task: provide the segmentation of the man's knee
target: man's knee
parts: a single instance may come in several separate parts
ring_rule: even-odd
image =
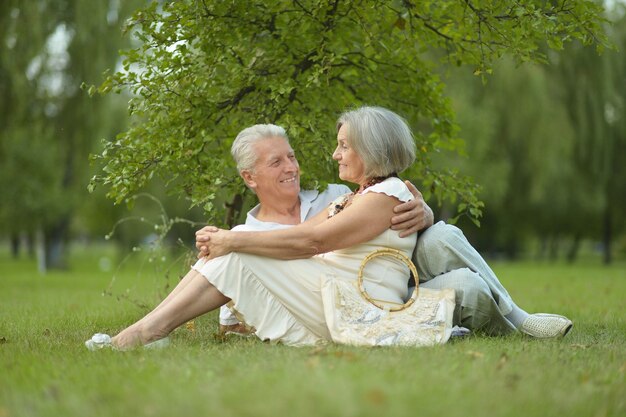
[[[479,331],[492,335],[506,334],[514,330],[507,326],[499,311],[497,304],[489,287],[479,275],[467,269],[467,273],[464,279],[463,290],[456,293],[461,298],[457,300],[456,311],[459,325],[467,328],[473,331]]]
[[[461,230],[455,226],[447,224],[442,221],[440,221],[427,229],[426,231],[420,234],[417,242],[418,250],[430,251],[433,250],[439,250],[451,245],[454,241],[458,240],[459,236],[463,236]]]
[[[459,325],[466,327],[474,331],[483,331],[491,334],[492,322],[497,311],[497,306],[489,287],[479,275],[467,269],[463,281],[462,290],[457,291],[457,306]]]
[[[457,253],[463,250],[462,240],[464,240],[462,233],[458,228],[441,221],[432,226],[419,236],[416,248],[416,254],[415,258],[417,262],[420,274],[422,274],[421,279],[426,280],[460,267],[464,266],[458,259]]]
[[[462,290],[463,288],[463,293],[461,297],[461,304],[466,307],[477,307],[485,304],[489,304],[493,298],[490,288],[478,274],[465,267],[462,271],[464,272]]]

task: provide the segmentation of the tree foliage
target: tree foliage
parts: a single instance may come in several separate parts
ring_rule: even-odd
[[[304,0],[217,2],[187,0],[167,3],[154,3],[136,12],[126,28],[142,42],[138,47],[124,52],[124,70],[109,75],[101,85],[90,89],[92,93],[131,91],[129,110],[134,124],[114,140],[107,141],[103,152],[96,157],[105,163],[103,172],[92,179],[91,188],[101,183],[110,187],[109,195],[119,202],[133,194],[157,174],[168,181],[171,193],[183,192],[195,204],[210,212],[219,193],[238,193],[242,188],[227,151],[237,131],[253,123],[270,122],[285,125],[298,152],[306,186],[336,179],[330,153],[334,139],[334,121],[340,112],[359,103],[386,106],[406,117],[413,127],[420,152],[416,163],[406,175],[421,184],[424,194],[454,201],[458,198],[460,211],[478,218],[482,203],[476,198],[476,185],[452,169],[432,170],[430,160],[432,153],[463,150],[454,115],[436,71],[442,65],[466,66],[476,74],[489,74],[495,61],[507,53],[519,61],[544,61],[540,46],[545,43],[556,50],[572,39],[603,46],[601,7],[590,1],[449,1],[375,1]]]

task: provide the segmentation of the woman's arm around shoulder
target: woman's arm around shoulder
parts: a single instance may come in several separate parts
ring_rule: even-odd
[[[321,213],[310,220],[302,224],[289,229],[265,232],[231,232],[220,230],[212,234],[210,240],[207,244],[211,258],[233,252],[241,252],[281,259],[294,259],[310,257],[314,255],[348,247],[365,242],[374,238],[390,227],[394,208],[398,203],[398,199],[379,192],[372,192],[355,196],[351,204],[342,211],[331,218],[326,219],[326,213]]]

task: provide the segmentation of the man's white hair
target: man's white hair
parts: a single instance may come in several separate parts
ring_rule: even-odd
[[[253,144],[262,140],[274,137],[278,137],[282,138],[288,143],[290,142],[284,128],[271,124],[258,124],[244,129],[237,135],[231,147],[231,154],[235,161],[240,174],[244,170],[253,171],[258,157],[253,148]]]

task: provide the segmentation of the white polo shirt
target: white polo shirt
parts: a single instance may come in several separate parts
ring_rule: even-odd
[[[338,184],[329,184],[327,189],[321,193],[315,190],[304,190],[299,193],[300,203],[300,220],[302,222],[314,216],[323,210],[327,208],[330,203],[340,196],[352,192],[347,186]],[[267,222],[261,221],[256,218],[260,209],[260,205],[257,205],[247,213],[246,221],[244,225],[235,226],[232,230],[245,231],[256,231],[283,229],[293,226],[272,222]]]

